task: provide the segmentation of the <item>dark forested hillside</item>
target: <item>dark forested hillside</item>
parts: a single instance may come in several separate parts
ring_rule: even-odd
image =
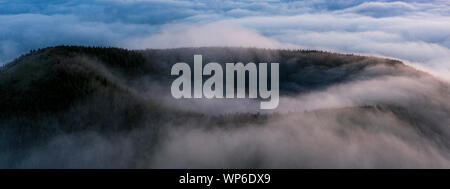
[[[189,48],[135,51],[116,48],[58,46],[33,51],[0,68],[0,167],[10,168],[51,167],[100,167],[104,168],[123,167],[133,168],[140,167],[154,168],[181,167],[201,168],[210,167],[285,167],[435,167],[450,167],[450,102],[450,90],[448,84],[395,60],[308,50],[276,50],[249,48]],[[170,76],[171,66],[178,62],[186,62],[193,65],[193,54],[203,54],[203,63],[216,62],[222,64],[230,62],[280,63],[280,106],[277,110],[264,112],[252,107],[253,100],[176,100],[170,96],[170,83],[174,78]]]

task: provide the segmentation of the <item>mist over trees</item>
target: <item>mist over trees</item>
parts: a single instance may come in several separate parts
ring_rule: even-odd
[[[215,47],[203,48],[154,49],[134,51],[116,48],[58,46],[33,51],[0,68],[0,168],[174,168],[247,167],[251,168],[370,167],[450,167],[450,120],[449,85],[430,75],[407,66],[397,60],[309,50],[276,50],[272,49]],[[215,62],[222,64],[231,62],[280,63],[280,107],[273,111],[259,111],[254,100],[175,100],[170,95],[170,67],[177,62],[185,62],[193,66],[193,54],[202,54],[204,63]]]

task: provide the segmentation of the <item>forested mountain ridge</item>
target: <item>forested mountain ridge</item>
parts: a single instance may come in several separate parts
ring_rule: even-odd
[[[282,50],[218,47],[168,49],[130,50],[115,48],[68,46],[57,46],[33,51],[0,68],[0,124],[2,128],[0,151],[0,167],[288,167],[323,167],[337,165],[363,167],[349,162],[335,164],[325,158],[321,164],[307,157],[317,152],[307,151],[308,146],[302,146],[312,135],[320,141],[317,145],[334,146],[314,132],[319,129],[332,135],[340,143],[367,135],[374,140],[392,140],[418,150],[398,155],[398,159],[405,159],[403,167],[438,166],[447,166],[450,145],[449,141],[450,105],[446,100],[450,95],[448,84],[422,72],[405,65],[400,61],[382,58],[324,52],[312,50]],[[280,85],[281,103],[278,109],[272,112],[261,112],[250,107],[251,102],[190,101],[176,100],[170,97],[170,82],[175,78],[170,75],[171,66],[178,62],[186,62],[192,66],[194,53],[203,55],[203,63],[216,62],[222,64],[231,62],[280,63]],[[230,145],[228,139],[250,132],[260,138],[234,139],[250,146],[263,146],[260,150],[255,149],[238,161],[225,155],[222,164],[213,165],[214,159],[203,164],[197,156],[203,153],[217,153],[214,149]],[[289,133],[298,136],[281,144],[285,148],[298,149],[297,159],[274,157],[271,152],[288,153],[272,147],[273,143],[260,142],[261,138],[276,137],[285,140],[284,129],[295,131]],[[202,152],[192,146],[184,146],[191,151],[183,151],[190,164],[175,158],[180,155],[170,148],[182,144],[197,144],[195,138],[205,138],[212,151]],[[368,167],[382,167],[394,165],[390,156],[373,155],[377,157],[359,157],[370,162]],[[436,160],[431,162],[408,158],[408,153],[424,155],[425,151]],[[361,146],[361,153],[372,153],[370,144],[361,141],[354,145]],[[45,152],[56,147],[58,149],[64,147],[70,150],[64,152],[52,151],[46,155],[34,152],[35,147]],[[86,158],[72,159],[62,154],[78,153],[81,148]],[[108,150],[105,156],[92,152],[91,145],[98,150]],[[58,163],[46,162],[45,158],[50,159],[59,158]],[[234,153],[239,147],[228,146],[230,153]],[[299,128],[310,135],[305,136],[300,131],[294,132]],[[392,147],[392,153],[399,153],[397,148]],[[337,153],[343,156],[348,152],[344,150]],[[180,135],[177,130],[181,130],[187,135]],[[271,149],[270,154],[266,154],[265,149]],[[298,139],[302,145],[295,146]],[[132,150],[122,153],[131,146]],[[227,133],[225,137],[218,133]],[[60,142],[62,136],[65,142]]]

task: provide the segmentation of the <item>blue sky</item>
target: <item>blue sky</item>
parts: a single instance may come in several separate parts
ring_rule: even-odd
[[[197,0],[193,1],[183,0],[8,0],[0,0],[0,65],[5,63],[32,49],[58,45],[79,45],[112,46],[134,49],[186,47],[191,46],[244,46],[274,48],[309,48],[341,52],[357,53],[392,57],[404,60],[425,69],[444,75],[450,75],[450,3],[446,1],[378,1],[344,0],[327,1],[323,0],[297,1],[210,0]]]

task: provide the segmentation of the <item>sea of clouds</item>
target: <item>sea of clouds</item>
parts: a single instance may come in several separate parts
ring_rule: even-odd
[[[328,1],[320,0],[305,1],[239,0],[212,1],[200,0],[78,0],[74,1],[62,0],[0,0],[0,65],[8,62],[29,50],[57,45],[114,46],[135,49],[210,46],[231,46],[277,48],[299,48],[318,49],[339,52],[385,56],[399,59],[449,80],[450,73],[450,3],[444,0],[424,1],[420,0],[406,1],[395,1],[385,0],[381,1],[345,0]]]

